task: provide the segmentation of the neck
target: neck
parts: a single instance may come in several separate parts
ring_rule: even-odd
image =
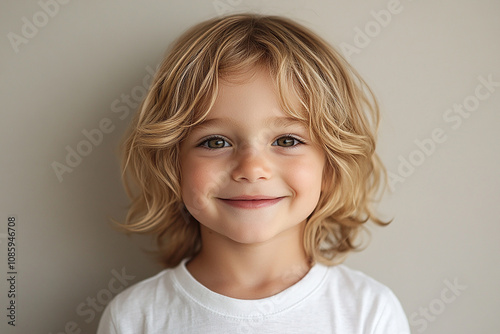
[[[285,231],[268,241],[260,243],[246,244],[238,243],[201,226],[202,247],[200,252],[186,265],[189,272],[202,284],[211,290],[220,294],[239,299],[256,299],[268,297],[284,290],[299,281],[310,269],[310,264],[305,254],[302,241],[305,222]]]

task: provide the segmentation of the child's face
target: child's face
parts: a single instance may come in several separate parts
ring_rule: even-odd
[[[220,91],[214,106],[203,124],[194,128],[190,134],[181,144],[180,152],[181,172],[181,190],[184,203],[191,214],[207,229],[214,233],[239,243],[249,244],[269,241],[285,232],[300,231],[299,227],[313,211],[318,202],[322,186],[322,175],[325,159],[323,151],[311,143],[306,125],[298,122],[276,122],[276,120],[284,121],[289,118],[280,108],[272,80],[266,71],[258,68],[252,77],[248,74],[238,77],[238,83],[223,81],[219,83]]]

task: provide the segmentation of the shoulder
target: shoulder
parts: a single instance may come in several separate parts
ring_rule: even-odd
[[[347,292],[355,292],[359,293],[362,292],[367,296],[371,296],[373,297],[391,295],[392,291],[388,287],[362,272],[351,268],[345,265],[342,264],[328,267],[328,279],[327,284],[334,285],[332,286],[341,288]]]
[[[399,300],[390,288],[362,272],[361,271],[352,269],[344,264],[329,267],[324,283],[331,301],[335,304],[335,308],[343,310],[348,314],[351,321],[361,323],[375,333],[409,333],[408,320]]]
[[[151,302],[161,296],[163,298],[169,295],[174,288],[174,280],[172,276],[173,269],[165,269],[151,277],[141,281],[129,287],[117,295],[115,297],[109,304],[110,308],[122,314],[127,314],[131,310],[137,311],[151,305]]]
[[[112,301],[108,304],[102,315],[99,323],[98,334],[131,333],[137,333],[143,328],[150,326],[152,320],[156,315],[156,313],[165,314],[165,309],[168,309],[175,293],[175,280],[173,276],[173,269],[165,269],[154,276],[139,282],[129,287],[114,297]]]

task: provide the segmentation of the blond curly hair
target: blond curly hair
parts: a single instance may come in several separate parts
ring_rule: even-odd
[[[354,240],[366,221],[370,220],[380,225],[387,225],[374,214],[372,205],[379,197],[386,183],[385,170],[375,151],[377,130],[379,119],[379,107],[372,91],[361,77],[335,49],[314,33],[288,18],[253,14],[237,14],[205,21],[188,30],[172,45],[155,76],[148,93],[135,116],[124,139],[122,164],[124,185],[132,202],[125,221],[121,226],[128,232],[155,234],[162,261],[167,267],[174,267],[184,258],[196,255],[201,245],[199,223],[185,211],[181,198],[180,179],[179,146],[193,126],[204,120],[213,105],[217,96],[219,79],[252,66],[263,65],[268,69],[276,85],[283,112],[308,123],[312,138],[326,153],[326,166],[323,177],[327,185],[315,209],[306,221],[303,244],[310,261],[331,265],[340,261],[350,251],[358,248]],[[294,110],[290,104],[291,93],[300,99],[302,110]]]

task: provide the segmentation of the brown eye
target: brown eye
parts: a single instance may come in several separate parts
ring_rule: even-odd
[[[291,136],[284,136],[279,138],[275,141],[275,142],[277,146],[286,147],[293,147],[301,143],[303,143],[302,142],[295,138]]]
[[[225,147],[230,146],[228,142],[222,138],[216,137],[212,137],[214,138],[210,138],[202,142],[199,146],[204,147],[210,149],[217,149]]]
[[[212,139],[207,142],[209,148],[220,148],[224,147],[224,141],[220,139]]]

